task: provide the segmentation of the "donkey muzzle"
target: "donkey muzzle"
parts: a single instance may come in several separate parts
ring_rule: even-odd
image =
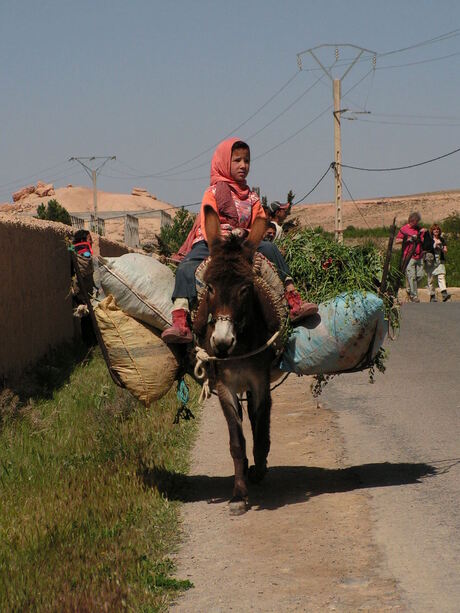
[[[225,357],[232,352],[236,344],[236,336],[233,321],[228,317],[217,316],[216,319],[214,330],[210,338],[210,345],[216,357]]]

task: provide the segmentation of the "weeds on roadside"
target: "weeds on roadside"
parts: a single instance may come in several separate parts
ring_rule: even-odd
[[[170,479],[187,468],[187,454],[195,428],[194,421],[172,426],[177,404],[175,389],[149,409],[142,406],[127,393],[113,385],[101,356],[97,353],[83,362],[52,391],[48,382],[44,393],[38,391],[31,400],[4,389],[0,397],[0,610],[69,611],[161,611],[167,609],[170,594],[189,587],[189,582],[174,578],[174,566],[169,556],[175,549],[179,539],[177,505],[160,492],[155,482],[146,483],[142,478],[141,466],[156,468],[170,475]],[[192,385],[192,402],[196,402],[197,394]]]

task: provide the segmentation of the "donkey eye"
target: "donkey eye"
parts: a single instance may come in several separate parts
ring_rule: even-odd
[[[244,297],[248,294],[250,287],[249,285],[245,285],[247,286],[242,286],[239,291],[239,295],[240,297]]]
[[[207,285],[207,290],[210,295],[213,295],[215,292],[214,287],[212,285],[208,284]]]

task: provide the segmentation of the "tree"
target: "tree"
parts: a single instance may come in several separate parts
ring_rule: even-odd
[[[460,235],[460,216],[458,212],[454,210],[448,217],[443,220],[442,224],[442,228],[445,233],[450,235],[456,239],[458,239]]]
[[[172,223],[164,226],[161,228],[160,233],[157,237],[159,245],[160,254],[167,256],[177,252],[187,237],[192,227],[195,220],[195,216],[182,207],[175,216]]]
[[[71,217],[67,210],[62,206],[58,202],[55,198],[48,201],[46,208],[43,203],[38,206],[37,211],[37,218],[47,220],[59,222],[63,223],[70,226],[72,225],[71,221]]]
[[[265,195],[263,195],[261,199],[261,203],[262,207],[266,207],[268,203],[267,196]]]

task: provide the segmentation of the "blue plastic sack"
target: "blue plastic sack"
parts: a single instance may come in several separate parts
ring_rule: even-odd
[[[384,316],[383,301],[373,293],[354,292],[341,294],[335,298],[319,305],[318,315],[307,318],[302,325],[295,328],[288,340],[280,364],[280,370],[301,375],[324,374],[332,374],[359,368],[368,358],[373,359],[383,343],[387,328]]]

